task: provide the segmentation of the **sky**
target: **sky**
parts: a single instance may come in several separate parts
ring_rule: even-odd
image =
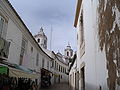
[[[51,26],[52,28],[52,39],[51,50],[56,52],[57,53],[58,51],[62,53],[64,53],[64,50],[68,44],[68,42],[69,42],[73,50],[76,51],[76,45],[77,47],[76,40],[76,28],[74,28],[74,22],[76,6],[76,1],[78,0],[9,0],[12,5],[15,9],[23,21],[29,29],[32,34],[33,35],[37,34],[42,26],[44,30],[44,31],[47,36],[48,40],[48,49],[50,49]]]

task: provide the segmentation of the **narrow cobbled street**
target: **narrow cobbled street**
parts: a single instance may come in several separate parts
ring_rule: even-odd
[[[48,88],[40,89],[41,90],[69,90],[69,86],[68,83],[59,83],[61,84],[56,84]]]

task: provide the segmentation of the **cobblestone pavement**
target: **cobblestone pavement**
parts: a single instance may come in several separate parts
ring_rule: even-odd
[[[69,90],[69,85],[66,83],[59,83],[61,84],[57,84],[50,87],[49,88],[41,89],[39,90]]]

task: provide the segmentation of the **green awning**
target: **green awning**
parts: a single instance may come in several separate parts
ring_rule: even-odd
[[[0,66],[0,74],[8,74],[8,67],[2,66]]]

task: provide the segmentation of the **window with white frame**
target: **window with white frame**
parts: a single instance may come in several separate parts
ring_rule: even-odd
[[[61,68],[61,73],[62,71],[62,66]]]
[[[6,36],[7,24],[5,21],[5,20],[0,14],[0,37],[4,38],[4,40]]]
[[[23,61],[24,53],[25,55],[26,51],[27,42],[23,37],[22,42],[21,48],[20,59],[20,63],[18,64],[22,65]]]
[[[54,61],[52,61],[52,67],[54,67]]]
[[[65,74],[66,72],[66,67],[65,69]]]
[[[59,72],[60,70],[60,64],[59,66]]]
[[[62,65],[60,71],[62,72]]]
[[[33,47],[31,45],[31,53],[33,53]]]
[[[57,64],[57,68],[56,68],[58,71],[58,62]]]
[[[37,52],[36,59],[36,66],[39,66],[39,54]]]
[[[49,71],[49,61],[47,61],[47,68]]]
[[[55,70],[56,68],[56,60],[55,62]]]
[[[69,56],[69,52],[67,50],[67,56]]]
[[[64,66],[63,68],[63,74],[64,72]]]
[[[44,65],[45,61],[43,57],[42,62],[42,68],[44,68]]]

